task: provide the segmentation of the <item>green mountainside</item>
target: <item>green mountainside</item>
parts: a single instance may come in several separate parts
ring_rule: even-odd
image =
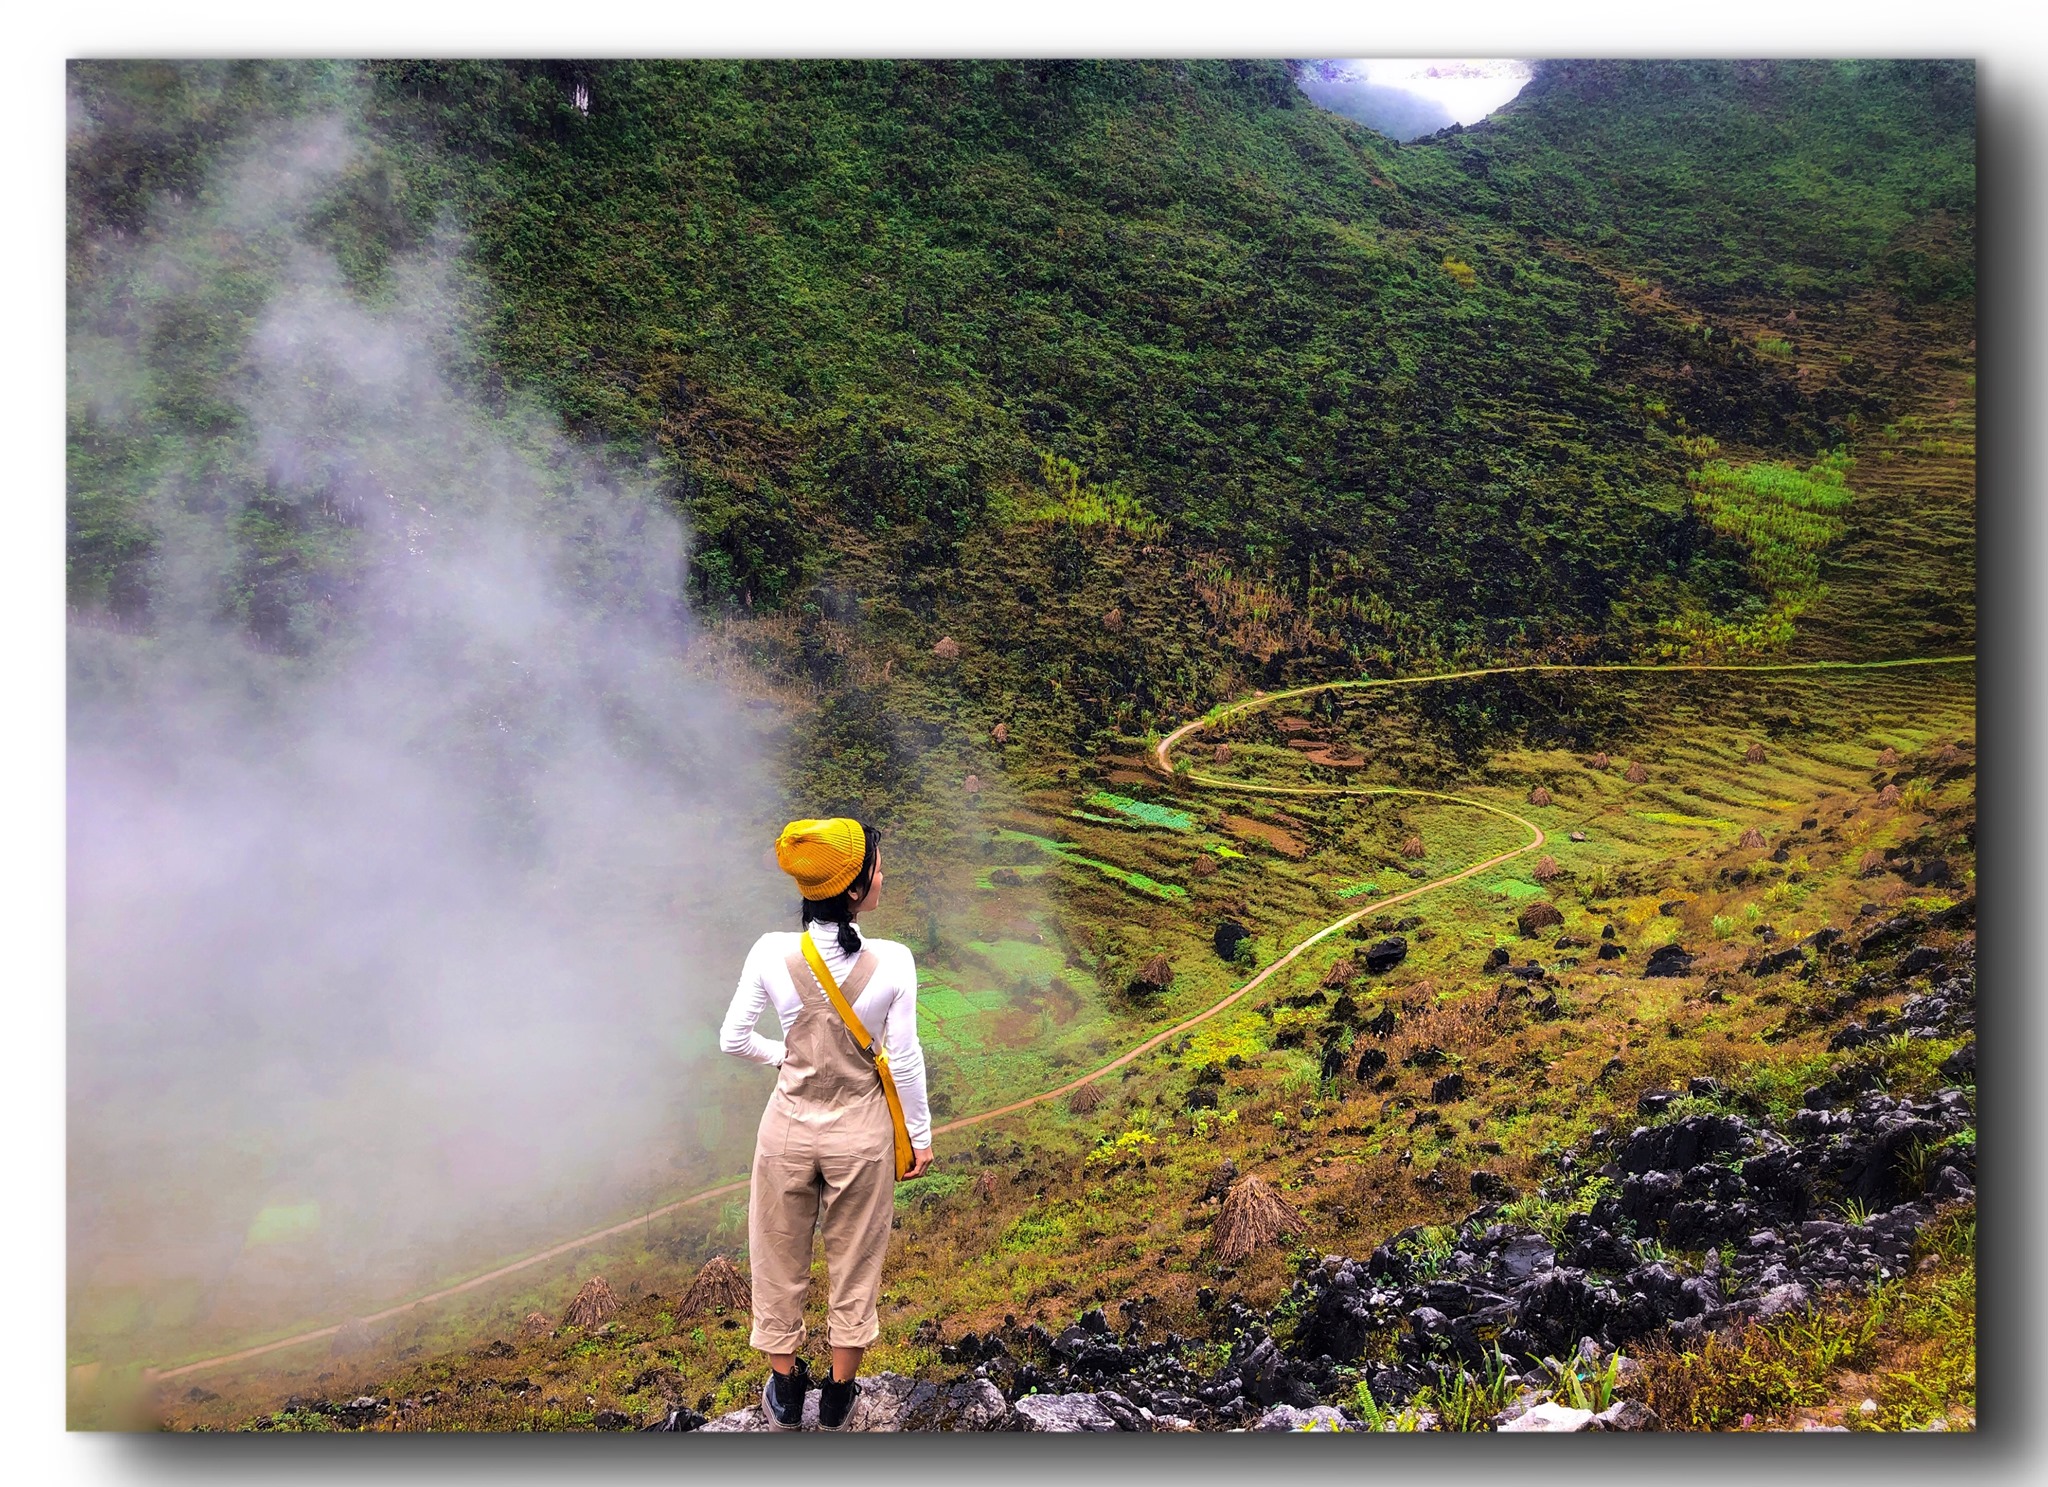
[[[1324,692],[1217,725],[1169,776],[1149,753],[1165,733],[1228,703],[1294,686],[1527,663],[1863,661],[1974,650],[1974,73],[1967,62],[1552,62],[1494,119],[1402,145],[1310,105],[1282,62],[450,62],[73,65],[72,78],[68,591],[78,615],[148,633],[161,584],[157,524],[195,500],[232,502],[240,563],[219,612],[289,657],[343,623],[359,549],[343,504],[298,498],[267,471],[235,393],[269,293],[314,244],[365,304],[431,303],[452,329],[449,376],[492,416],[543,408],[622,478],[650,478],[687,521],[695,655],[767,718],[792,814],[861,813],[895,852],[881,928],[917,951],[935,1114],[954,1119],[1047,1090],[1198,1013],[1337,916],[1428,883],[1419,914],[1368,915],[1237,1006],[1101,1082],[1107,1095],[942,1139],[939,1172],[903,1200],[880,1358],[913,1371],[938,1362],[927,1324],[990,1329],[1008,1314],[1062,1328],[1080,1304],[1153,1289],[1183,1331],[1210,1282],[1270,1303],[1285,1285],[1277,1251],[1217,1279],[1198,1196],[1223,1158],[1270,1176],[1307,1215],[1316,1245],[1362,1256],[1402,1226],[1455,1220],[1487,1169],[1531,1194],[1644,1090],[1711,1071],[1753,1109],[1785,1117],[1829,1067],[1833,983],[1750,974],[1759,926],[1789,942],[1877,905],[1952,930],[1974,885],[1974,689],[1966,670],[1732,679],[1479,678],[1370,697]],[[684,1268],[744,1242],[744,1210],[727,1201],[558,1260],[335,1357],[245,1364],[192,1391],[180,1424],[232,1425],[291,1388],[453,1390],[455,1350],[516,1328],[599,1262],[631,1302],[631,1336],[524,1340],[501,1372],[581,1373],[551,1396],[443,1410],[441,1425],[575,1424],[666,1396],[734,1408],[751,1379],[743,1332],[660,1305]],[[354,152],[278,235],[240,228],[247,138],[335,128]],[[1331,1076],[1315,1039],[1367,1046],[1336,999],[1402,1019],[1385,1077]],[[1596,970],[1524,945],[1516,914],[1548,900],[1586,949],[1616,928],[1634,960]],[[1501,946],[1549,960],[1551,1013],[1490,1012]],[[278,1328],[229,1304],[163,1346],[189,1358]],[[1954,1039],[1882,1054],[1895,1089],[1929,1093]],[[1550,833],[1541,858],[1450,881],[1520,839],[1501,814],[1526,811]],[[744,1171],[752,1113],[706,1124],[705,1169]],[[1710,983],[1639,979],[1646,954],[1684,939]],[[1529,1209],[1553,1227],[1596,1201],[1584,1170]],[[1361,941],[1401,932],[1413,954],[1383,979],[1360,978]],[[1463,800],[1274,797],[1361,786],[1458,792]],[[178,218],[176,268],[135,268]],[[1227,959],[1214,932],[1227,921],[1251,932]]]

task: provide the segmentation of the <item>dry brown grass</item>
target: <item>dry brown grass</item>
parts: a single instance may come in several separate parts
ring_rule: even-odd
[[[1548,881],[1560,875],[1561,868],[1554,856],[1546,854],[1541,858],[1532,870],[1532,877],[1539,881]]]
[[[1595,770],[1608,770],[1611,766],[1611,758],[1605,751],[1595,753],[1588,762],[1588,767]]]
[[[1897,784],[1887,784],[1878,794],[1875,802],[1878,807],[1887,809],[1897,807],[1901,801],[1901,793]]]
[[[1752,826],[1743,832],[1738,842],[1738,846],[1745,849],[1763,849],[1766,845],[1766,841],[1759,828]]]
[[[1403,857],[1418,859],[1427,856],[1425,845],[1420,835],[1412,835],[1402,840],[1399,850]]]
[[[1760,743],[1752,743],[1748,748],[1745,754],[1745,761],[1750,764],[1761,764],[1767,761],[1765,751]]]
[[[1257,1176],[1247,1176],[1234,1183],[1225,1198],[1215,1224],[1214,1241],[1218,1260],[1232,1265],[1282,1238],[1303,1232],[1306,1224],[1301,1215],[1269,1183]]]
[[[619,1311],[618,1299],[602,1276],[593,1276],[584,1284],[570,1304],[564,1316],[564,1324],[588,1330],[596,1327]]]
[[[1625,780],[1632,784],[1642,784],[1647,782],[1649,777],[1647,770],[1640,761],[1633,761],[1629,766],[1624,775]]]
[[[1086,1115],[1100,1108],[1107,1096],[1099,1079],[1078,1087],[1067,1096],[1066,1104],[1070,1113]]]
[[[1528,803],[1533,806],[1540,807],[1545,807],[1552,804],[1552,795],[1545,787],[1538,785],[1530,791],[1528,797]]]
[[[710,1312],[743,1312],[751,1309],[751,1287],[745,1275],[726,1256],[718,1255],[706,1262],[694,1278],[681,1304],[683,1315],[695,1316]]]

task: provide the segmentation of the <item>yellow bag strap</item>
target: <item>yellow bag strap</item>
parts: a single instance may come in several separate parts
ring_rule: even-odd
[[[914,1151],[886,1052],[868,1033],[832,975],[807,930],[800,935],[804,958],[816,980],[864,1053],[874,1062],[892,1124],[895,1150],[895,1175],[901,1180],[914,1166]],[[864,952],[860,965],[872,968],[871,952]],[[864,985],[866,975],[857,968],[853,980]]]
[[[886,1060],[886,1053],[880,1050],[845,997],[809,933],[801,932],[801,941],[804,958],[835,1010],[845,1023],[865,1055],[880,1062]]]

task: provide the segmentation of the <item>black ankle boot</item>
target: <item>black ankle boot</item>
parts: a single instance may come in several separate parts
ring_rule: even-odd
[[[828,1376],[828,1380],[820,1387],[819,1428],[823,1430],[839,1430],[845,1426],[853,1406],[861,1391],[856,1378],[841,1382],[834,1376]]]
[[[764,1414],[772,1430],[800,1429],[803,1415],[805,1396],[813,1386],[805,1358],[798,1357],[788,1375],[772,1371],[763,1388],[762,1399]]]

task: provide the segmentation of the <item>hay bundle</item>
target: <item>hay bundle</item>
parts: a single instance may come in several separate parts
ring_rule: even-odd
[[[1006,722],[998,722],[991,731],[991,737],[994,742],[1000,745],[1006,744],[1009,740],[1009,732]]]
[[[1633,784],[1641,784],[1646,783],[1649,777],[1646,768],[1638,761],[1633,761],[1626,771],[1624,777],[1627,782]]]
[[[1901,757],[1893,746],[1885,745],[1879,754],[1877,762],[1880,767],[1891,768],[1898,766],[1901,761]]]
[[[1953,742],[1944,742],[1935,752],[1933,756],[1935,762],[1939,765],[1944,767],[1951,766],[1957,763],[1960,757],[1959,752]]]
[[[1426,849],[1422,838],[1418,835],[1411,835],[1402,842],[1399,849],[1402,856],[1409,858],[1421,858],[1426,856]]]
[[[1136,980],[1144,985],[1162,991],[1171,984],[1173,977],[1171,965],[1166,956],[1162,952],[1149,958],[1138,972]]]
[[[1212,757],[1214,763],[1220,765],[1229,762],[1231,755],[1230,745],[1226,743],[1219,743],[1214,746]]]
[[[340,1327],[333,1337],[330,1350],[337,1357],[364,1351],[371,1345],[372,1337],[368,1324],[359,1319],[352,1319]]]
[[[981,789],[981,784],[977,774],[969,773],[962,782],[962,789],[967,795],[972,796],[978,795]]]
[[[1750,764],[1763,764],[1766,760],[1766,755],[1761,743],[1751,743],[1745,754],[1745,761]]]
[[[1531,875],[1538,881],[1547,881],[1558,876],[1561,870],[1555,858],[1546,854],[1538,861]]]
[[[1104,629],[1114,632],[1120,631],[1123,627],[1124,619],[1120,607],[1113,607],[1102,616],[1101,622]]]
[[[1345,957],[1335,962],[1328,970],[1320,983],[1323,987],[1339,989],[1347,987],[1357,978],[1357,967],[1353,958]]]
[[[1536,900],[1522,909],[1517,917],[1518,930],[1525,937],[1533,937],[1543,929],[1563,925],[1562,912],[1548,900]]]
[[[1280,1238],[1302,1232],[1305,1226],[1302,1216],[1262,1178],[1248,1175],[1232,1185],[1224,1199],[1214,1230],[1217,1257],[1225,1264],[1234,1264]]]
[[[564,1324],[588,1330],[597,1326],[619,1311],[619,1302],[603,1277],[594,1275],[584,1285],[572,1301],[564,1317]]]
[[[985,1169],[977,1175],[972,1188],[972,1195],[978,1202],[987,1202],[995,1197],[997,1185],[996,1174],[991,1170]]]
[[[1598,770],[1605,770],[1611,767],[1611,758],[1605,751],[1598,751],[1591,758],[1589,767]]]
[[[1882,808],[1890,808],[1898,806],[1901,801],[1901,792],[1896,784],[1887,784],[1878,794],[1876,804]]]
[[[554,1322],[543,1312],[535,1311],[530,1313],[523,1319],[522,1330],[530,1336],[545,1336],[554,1330]]]
[[[1192,870],[1197,877],[1205,877],[1215,874],[1218,870],[1218,865],[1215,859],[1207,856],[1196,858]]]
[[[1889,865],[1882,852],[1873,849],[1865,852],[1860,859],[1858,865],[1859,874],[1866,877],[1876,876],[1886,871]]]
[[[1549,791],[1540,785],[1529,791],[1528,802],[1531,806],[1544,807],[1552,805],[1552,797]]]
[[[718,1255],[707,1261],[694,1277],[682,1302],[682,1315],[697,1315],[706,1312],[737,1312],[751,1309],[751,1287],[745,1276],[726,1256]]]
[[[1084,1115],[1092,1112],[1101,1106],[1107,1096],[1098,1081],[1079,1085],[1067,1098],[1067,1107],[1070,1113]]]
[[[959,645],[950,635],[940,639],[933,647],[933,655],[940,660],[949,662],[957,660],[962,652]]]
[[[1757,827],[1753,826],[1744,831],[1739,840],[1738,846],[1747,849],[1760,849],[1766,846],[1765,837]]]

